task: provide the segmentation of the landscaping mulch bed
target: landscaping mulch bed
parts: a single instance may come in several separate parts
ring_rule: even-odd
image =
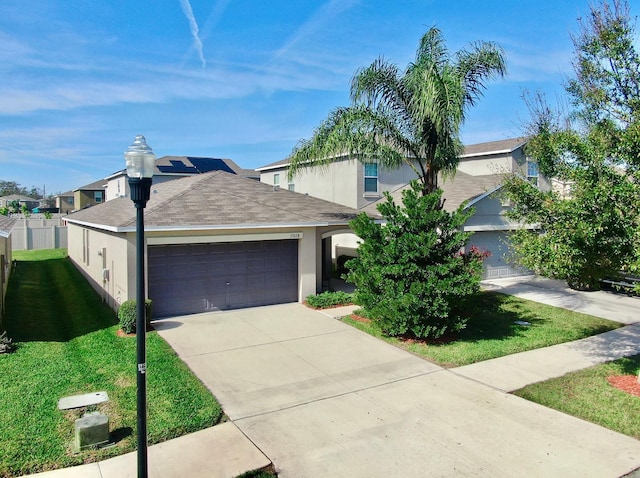
[[[638,382],[638,375],[619,375],[617,376],[611,376],[606,378],[609,384],[616,388],[632,395],[640,397],[640,382]]]

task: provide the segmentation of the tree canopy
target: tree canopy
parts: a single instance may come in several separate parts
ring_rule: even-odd
[[[634,48],[635,27],[629,15],[628,4],[620,0],[604,1],[592,7],[588,19],[580,22],[580,33],[573,37],[575,52],[574,66],[575,76],[568,81],[566,87],[573,109],[569,115],[563,115],[549,107],[539,96],[532,106],[532,119],[529,127],[531,138],[525,151],[538,161],[541,173],[568,184],[571,190],[569,197],[562,197],[555,191],[544,193],[528,185],[524,179],[514,175],[506,181],[506,191],[515,204],[510,217],[537,227],[518,231],[512,238],[512,251],[516,261],[544,275],[567,280],[570,286],[581,288],[598,288],[601,279],[617,275],[621,271],[639,271],[640,221],[640,58]]]
[[[293,177],[301,168],[322,166],[346,157],[364,162],[376,161],[384,167],[395,169],[406,163],[415,171],[423,194],[433,192],[438,186],[438,172],[454,173],[463,146],[459,138],[460,128],[470,107],[477,103],[484,91],[488,81],[505,74],[506,68],[503,50],[493,42],[476,42],[452,55],[446,47],[442,33],[435,27],[429,29],[420,40],[415,59],[403,72],[395,65],[380,57],[367,67],[357,70],[351,81],[351,106],[336,108],[316,129],[311,139],[299,142],[290,155],[289,176]]]

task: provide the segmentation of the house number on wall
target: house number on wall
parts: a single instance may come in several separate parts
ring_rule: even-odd
[[[297,239],[301,238],[302,235],[299,233],[291,233],[290,236],[291,239]]]

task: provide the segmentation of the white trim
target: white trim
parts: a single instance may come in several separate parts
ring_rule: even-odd
[[[279,233],[245,234],[206,236],[191,236],[169,237],[147,237],[147,245],[162,245],[185,244],[217,243],[228,242],[242,242],[257,241],[276,240],[299,239],[303,239],[303,232],[295,231],[297,232]]]
[[[501,224],[499,225],[479,225],[463,226],[463,231],[479,232],[494,231],[512,231],[522,229],[538,229],[538,226],[529,224],[525,225],[513,224]]]
[[[478,202],[489,196],[504,186],[501,184],[496,187],[478,196],[466,204],[463,209],[466,209],[472,206]]]
[[[511,153],[516,150],[525,145],[529,141],[523,141],[523,142],[514,147],[510,149],[495,150],[475,153],[469,153],[460,155],[459,158],[465,158],[483,156],[499,154]]]
[[[338,225],[347,225],[349,221],[338,221],[334,222],[303,223],[289,224],[280,224],[276,223],[270,224],[242,224],[220,225],[206,225],[194,226],[190,225],[180,226],[145,226],[145,232],[163,232],[194,231],[215,230],[260,229],[291,228],[312,227],[322,227]],[[66,222],[85,227],[89,227],[119,233],[136,232],[136,226],[134,225],[123,227],[105,225],[86,222],[68,218]]]

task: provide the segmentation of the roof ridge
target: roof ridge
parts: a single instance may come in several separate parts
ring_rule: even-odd
[[[158,185],[163,184],[168,188],[175,185],[183,186],[180,191],[175,194],[171,195],[164,200],[162,200],[147,209],[149,215],[150,214],[169,203],[173,202],[177,199],[183,196],[195,187],[188,187],[185,183],[195,183],[194,186],[203,181],[208,177],[221,173],[230,174],[223,171],[214,171],[210,173],[205,173],[188,176],[177,180],[168,181],[163,183],[159,183]],[[184,183],[180,183],[180,181],[185,181]]]

